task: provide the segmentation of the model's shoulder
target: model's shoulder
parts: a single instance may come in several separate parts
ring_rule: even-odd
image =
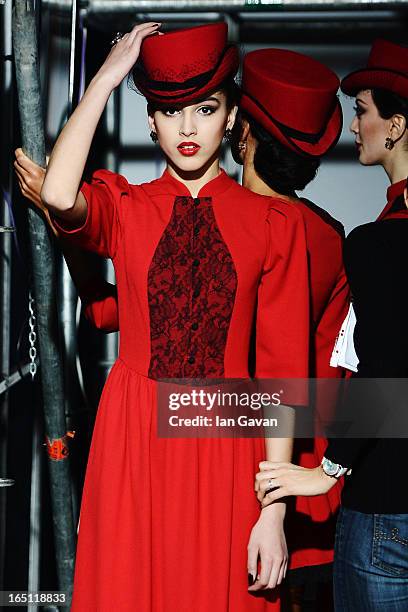
[[[299,201],[299,206],[309,222],[318,224],[322,229],[333,230],[343,238],[345,234],[344,227],[340,221],[334,217],[325,209],[319,206],[306,198],[301,198]]]
[[[252,209],[256,208],[268,215],[275,213],[294,219],[302,218],[301,214],[295,205],[290,202],[278,197],[273,197],[256,193],[241,185],[240,185],[231,179],[231,181],[235,183],[234,190],[234,195],[239,196],[247,205],[251,205]]]
[[[379,221],[375,221],[358,226],[351,231],[347,237],[347,243],[349,247],[357,247],[361,245],[374,245],[379,248],[382,244],[386,248],[393,247],[397,247],[401,241],[405,242],[408,237],[408,220],[404,219],[387,219]]]
[[[97,184],[102,184],[106,186],[115,198],[119,199],[119,196],[126,196],[120,198],[121,203],[127,207],[131,203],[143,200],[150,196],[149,186],[154,184],[155,181],[139,184],[130,182],[124,175],[104,169],[101,169],[94,172],[91,178],[88,182],[92,185]]]
[[[347,259],[354,261],[360,258],[372,258],[374,255],[376,259],[388,250],[387,242],[388,243],[387,237],[382,230],[381,226],[381,222],[369,222],[356,227],[349,233],[346,239],[345,244],[344,254]]]
[[[375,239],[381,235],[381,232],[379,227],[379,223],[373,221],[357,226],[351,230],[347,237],[347,243],[351,244]]]
[[[92,175],[85,178],[85,182],[92,184],[102,183],[108,186],[112,186],[119,187],[125,190],[127,190],[129,186],[127,179],[122,175],[106,169],[98,169],[92,173]]]
[[[268,205],[269,198],[266,196],[258,194],[243,186],[238,183],[233,179],[229,176],[229,188],[228,193],[230,196],[233,192],[235,198],[239,198],[242,202],[248,203],[252,205],[267,209]]]
[[[302,222],[304,225],[304,218],[299,208],[295,203],[280,197],[276,196],[264,196],[268,202],[268,214],[269,218],[278,215],[290,221]]]

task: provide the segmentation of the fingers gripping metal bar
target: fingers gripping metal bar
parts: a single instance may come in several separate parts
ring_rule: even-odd
[[[66,433],[63,390],[62,365],[57,339],[56,277],[54,260],[51,243],[43,220],[29,208],[29,228],[34,290],[41,370],[45,428],[47,437],[52,440],[62,438]],[[15,65],[23,149],[37,164],[45,166],[45,146],[40,92],[35,9],[33,0],[15,0],[13,16],[13,37]],[[66,502],[67,498],[71,500],[71,480],[68,461],[49,461],[50,480],[57,569],[60,589],[70,594],[72,589],[75,543],[75,534],[71,503]]]

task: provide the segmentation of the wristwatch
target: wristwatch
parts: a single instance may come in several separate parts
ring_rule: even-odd
[[[344,467],[337,463],[335,463],[325,457],[324,456],[321,462],[321,466],[326,475],[336,478],[339,478],[345,474],[351,474],[351,469],[347,467]]]

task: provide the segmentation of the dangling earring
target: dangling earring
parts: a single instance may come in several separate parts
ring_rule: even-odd
[[[394,146],[394,142],[391,137],[387,137],[385,141],[385,148],[389,150],[392,150]]]
[[[238,144],[238,150],[242,152],[246,150],[246,142],[240,141]]]
[[[150,137],[152,141],[152,142],[156,144],[158,141],[158,137],[156,132],[152,130],[150,133]]]
[[[227,142],[230,142],[232,134],[232,132],[230,128],[226,129],[224,136],[224,140]]]

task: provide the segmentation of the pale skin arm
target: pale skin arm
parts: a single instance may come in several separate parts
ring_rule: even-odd
[[[47,208],[54,214],[73,226],[80,226],[86,220],[87,205],[84,196],[78,191],[93,138],[99,121],[111,93],[129,72],[138,58],[142,41],[147,37],[157,32],[160,24],[149,22],[135,27],[113,47],[104,63],[89,85],[81,101],[58,137],[50,158],[41,194],[41,198]]]
[[[288,561],[288,553],[283,525],[286,511],[286,502],[281,502],[265,504],[262,508],[259,519],[252,530],[248,546],[248,573],[255,577],[257,576],[258,557],[261,562],[261,569],[259,577],[253,585],[249,587],[249,591],[255,591],[274,588],[282,582],[286,574]],[[286,462],[291,460],[293,449],[293,438],[271,438],[265,437],[265,446],[267,462],[277,461]],[[289,427],[294,431],[294,412],[290,407],[286,407]]]

